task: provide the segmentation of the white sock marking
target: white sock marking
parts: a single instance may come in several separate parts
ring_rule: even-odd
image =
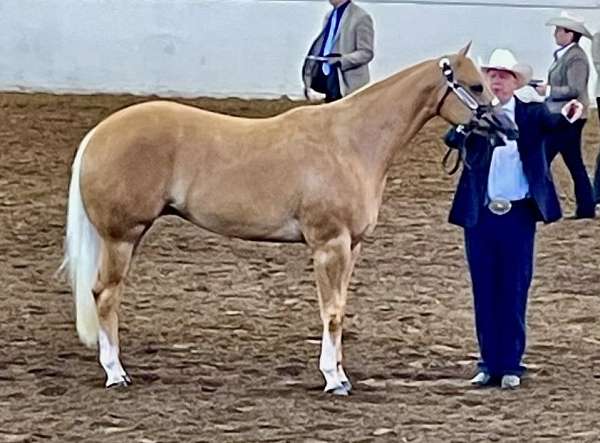
[[[125,381],[126,373],[121,364],[119,357],[119,347],[110,343],[108,336],[104,329],[100,328],[99,335],[99,359],[101,364],[107,375],[106,385],[107,387],[113,384]]]
[[[326,381],[325,391],[329,391],[338,388],[342,386],[341,381],[338,376],[336,350],[335,346],[330,333],[327,331],[323,331],[322,343],[319,367]]]

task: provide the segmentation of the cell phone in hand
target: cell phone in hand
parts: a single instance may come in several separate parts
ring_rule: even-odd
[[[532,87],[534,88],[541,84],[545,83],[544,82],[543,80],[535,79],[531,79],[527,84]]]
[[[583,108],[582,104],[576,100],[573,100],[562,107],[561,113],[570,123],[574,123],[577,120],[582,116]]]

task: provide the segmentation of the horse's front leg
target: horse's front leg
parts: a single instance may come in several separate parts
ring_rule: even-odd
[[[347,395],[351,386],[349,381],[342,367],[342,331],[347,289],[353,265],[350,236],[347,232],[314,247],[314,262],[321,317],[323,324],[323,333],[319,366],[326,382],[325,391],[339,395]]]
[[[354,245],[351,251],[350,265],[347,270],[343,283],[343,291],[340,293],[343,298],[342,306],[344,307],[344,311],[342,313],[342,318],[344,317],[347,298],[347,291],[355,265],[361,250],[361,242]],[[339,333],[336,336],[337,365],[338,376],[344,387],[350,393],[352,386],[343,368],[342,363],[343,359],[342,350],[342,331],[340,327]]]

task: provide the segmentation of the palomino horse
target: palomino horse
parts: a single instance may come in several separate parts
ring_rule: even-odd
[[[65,264],[68,268],[76,300],[77,330],[85,345],[99,345],[99,360],[107,375],[106,386],[123,386],[132,382],[119,361],[118,312],[125,277],[142,236],[159,216],[174,213],[205,229],[226,236],[258,241],[304,242],[312,249],[323,332],[319,367],[326,381],[325,391],[345,395],[352,388],[342,366],[342,326],[349,282],[363,240],[375,227],[388,171],[396,152],[408,142],[426,122],[438,114],[452,124],[483,125],[484,117],[492,116],[492,96],[475,65],[466,55],[468,46],[454,56],[420,63],[334,103],[296,108],[272,118],[252,119],[226,116],[167,101],[153,101],[129,107],[110,116],[93,128],[81,142],[73,163],[68,202]],[[485,125],[488,131],[502,130],[502,126]]]

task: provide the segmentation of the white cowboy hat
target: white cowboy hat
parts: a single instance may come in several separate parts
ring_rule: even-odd
[[[554,26],[561,27],[578,33],[588,38],[592,38],[591,32],[585,27],[583,18],[572,14],[566,11],[562,11],[560,16],[552,18],[546,22],[546,26]]]
[[[516,58],[510,50],[501,48],[497,48],[491,53],[488,64],[482,64],[481,69],[485,72],[492,69],[494,70],[507,71],[512,73],[517,79],[519,88],[525,85],[531,80],[533,71],[530,65],[517,62]]]

